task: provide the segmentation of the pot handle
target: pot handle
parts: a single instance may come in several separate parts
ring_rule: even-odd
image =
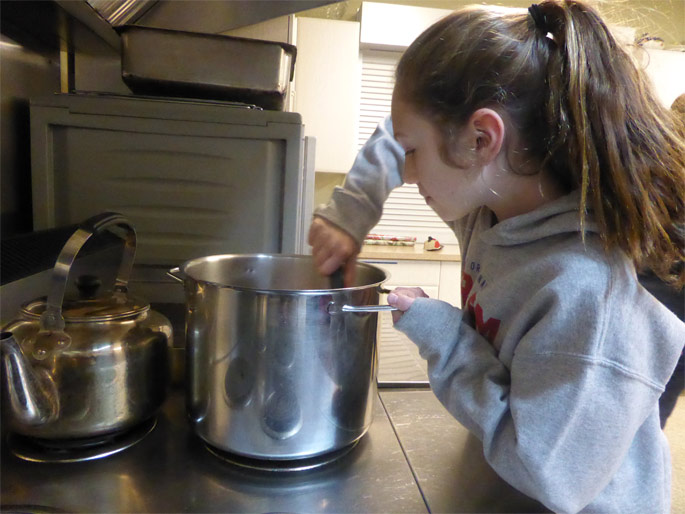
[[[398,310],[397,308],[389,305],[362,305],[358,306],[346,305],[338,305],[331,301],[327,307],[327,312],[331,315],[349,312],[360,313],[370,313],[390,311],[394,311]],[[389,294],[391,291],[379,285],[377,288],[378,293],[383,294]]]
[[[166,275],[172,278],[178,282],[183,284],[185,280],[186,275],[181,271],[179,267],[176,267],[171,269],[166,272]]]
[[[115,282],[114,289],[114,296],[125,298],[136,249],[136,235],[135,230],[131,224],[123,215],[113,212],[106,212],[94,216],[84,221],[70,237],[61,251],[57,259],[53,270],[45,312],[40,316],[40,331],[63,331],[65,324],[62,314],[62,304],[70,270],[77,255],[89,238],[93,235],[113,225],[117,225],[126,229],[123,254]]]
[[[365,305],[357,306],[345,305],[339,306],[332,302],[327,307],[328,314],[334,314],[350,312],[355,313],[371,313],[389,311],[394,311],[398,310],[397,308],[389,305]]]

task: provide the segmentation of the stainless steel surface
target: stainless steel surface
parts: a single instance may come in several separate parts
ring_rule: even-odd
[[[71,236],[58,256],[53,271],[49,293],[40,316],[40,334],[45,333],[54,334],[63,332],[65,327],[63,312],[64,297],[71,269],[77,255],[91,237],[109,227],[116,226],[122,227],[126,230],[123,253],[117,276],[115,280],[112,297],[117,305],[116,314],[112,315],[110,310],[104,313],[104,317],[100,315],[103,311],[102,305],[98,304],[98,315],[93,316],[92,312],[85,316],[71,319],[81,321],[107,321],[118,318],[127,317],[146,311],[149,306],[142,308],[138,306],[129,310],[131,303],[127,296],[128,282],[133,264],[136,245],[136,231],[122,215],[115,213],[104,213],[89,219]],[[24,311],[29,317],[35,314],[30,311]],[[124,306],[123,312],[118,306]]]
[[[155,0],[87,0],[87,3],[103,18],[113,26],[117,26],[129,23],[133,23],[158,2]]]
[[[8,434],[7,444],[14,456],[26,461],[44,463],[66,463],[81,462],[105,458],[127,449],[143,440],[156,427],[156,420],[154,417],[131,429],[117,433],[111,437],[83,440],[55,440],[49,441],[20,436],[16,434]]]
[[[447,412],[431,391],[385,389],[379,394],[431,512],[523,512],[527,513],[548,512],[542,505],[519,492],[502,480],[486,462],[481,442]]]
[[[142,26],[157,27],[207,33],[218,33],[240,27],[254,24],[270,19],[328,4],[336,3],[332,0],[234,0],[227,1],[205,0],[160,0],[136,22]]]
[[[57,389],[48,371],[39,369],[35,370],[27,363],[24,353],[11,332],[3,331],[0,336],[0,353],[2,360],[3,381],[2,385],[4,417],[6,411],[9,424],[20,427],[25,424],[30,427],[36,425],[42,425],[53,422],[59,414],[59,402]]]
[[[257,105],[266,109],[283,110],[286,89],[294,74],[297,48],[288,44],[218,35],[169,30],[130,25],[120,28],[122,43],[122,78],[134,93],[153,95],[240,101]]]
[[[307,233],[313,204],[314,162],[309,138],[303,138],[302,118],[298,113],[249,109],[224,102],[91,94],[73,94],[31,99],[31,163],[35,230],[51,228],[63,223],[76,223],[105,209],[120,212],[133,222],[139,234],[136,251],[136,267],[165,265],[166,269],[196,257],[224,253],[305,253]],[[140,290],[142,296],[151,302],[170,301],[167,297],[155,298]]]
[[[356,306],[348,305],[344,305],[339,309],[344,313],[370,313],[377,312],[394,311],[398,310],[397,308],[389,305],[362,305]]]
[[[174,388],[159,415],[157,427],[141,443],[103,460],[65,464],[48,464],[24,462],[10,454],[7,445],[3,443],[0,463],[2,512],[10,511],[13,505],[39,505],[46,511],[60,510],[75,513],[151,512],[256,513],[272,512],[419,513],[427,510],[391,425],[380,404],[376,402],[374,421],[368,432],[350,453],[325,467],[304,473],[282,474],[252,472],[235,467],[212,455],[190,430],[185,416],[183,390]]]
[[[374,412],[374,421],[368,432],[347,455],[325,467],[302,473],[273,473],[250,471],[234,466],[211,454],[200,439],[193,435],[185,418],[183,390],[174,388],[159,415],[157,427],[140,443],[107,459],[67,464],[49,464],[25,462],[13,456],[3,441],[0,463],[0,501],[3,512],[11,511],[12,506],[27,505],[40,506],[43,512],[222,512],[226,513],[303,512],[387,513],[418,512],[545,512],[542,506],[514,490],[500,479],[485,462],[481,444],[442,407],[430,391],[400,390],[382,390]]]
[[[187,261],[175,274],[184,276],[187,301],[186,353],[188,404],[188,415],[196,433],[210,444],[223,450],[254,458],[289,459],[306,458],[339,449],[362,437],[371,423],[376,387],[377,358],[376,351],[376,316],[372,314],[329,314],[327,308],[331,302],[349,305],[378,304],[378,287],[386,278],[385,271],[367,264],[358,264],[357,283],[353,288],[330,290],[328,278],[317,273],[310,256],[264,255],[221,255]]]
[[[21,317],[6,326],[1,343],[2,359],[3,430],[8,429],[20,435],[45,439],[59,439],[92,437],[128,429],[151,417],[163,402],[169,385],[169,349],[172,337],[172,324],[161,314],[149,310],[149,305],[127,297],[127,284],[135,249],[135,231],[121,215],[108,213],[88,219],[69,239],[57,259],[47,300],[38,300],[25,305]],[[73,300],[67,310],[64,294],[71,267],[77,254],[91,236],[113,226],[123,227],[126,231],[125,245],[113,292],[100,297]]]
[[[115,50],[120,50],[120,39],[115,29],[122,24],[131,23],[143,26],[215,34],[258,23],[263,21],[336,2],[333,0],[223,0],[78,0],[54,0],[61,8],[83,24]]]
[[[359,443],[359,439],[340,449],[313,457],[293,460],[268,460],[247,458],[219,450],[208,444],[206,446],[209,452],[228,463],[241,468],[259,471],[266,471],[272,473],[293,473],[317,469],[328,465],[340,459],[356,448]]]

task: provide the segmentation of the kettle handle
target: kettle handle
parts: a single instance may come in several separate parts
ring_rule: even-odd
[[[126,233],[122,258],[114,285],[114,295],[125,298],[135,255],[136,243],[136,236],[135,229],[127,219],[121,214],[113,212],[105,212],[86,219],[70,237],[61,251],[54,266],[45,312],[41,315],[40,324],[41,331],[63,331],[65,325],[62,313],[62,305],[71,267],[77,255],[89,238],[93,235],[102,231],[106,228],[115,225],[125,228]]]

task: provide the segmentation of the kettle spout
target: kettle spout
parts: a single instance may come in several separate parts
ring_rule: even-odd
[[[59,411],[59,400],[56,387],[47,370],[33,368],[26,358],[11,332],[4,332],[0,333],[0,351],[3,375],[2,387],[8,404],[10,417],[18,424],[31,426],[42,425],[56,419]]]

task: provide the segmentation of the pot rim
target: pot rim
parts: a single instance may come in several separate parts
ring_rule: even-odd
[[[184,262],[179,268],[185,280],[189,279],[197,283],[206,284],[221,288],[226,288],[241,291],[266,294],[315,295],[357,291],[366,289],[379,287],[390,278],[390,274],[386,271],[369,263],[361,262],[355,263],[359,266],[377,271],[384,275],[383,280],[363,285],[341,288],[303,289],[285,289],[263,288],[252,287],[224,284],[209,280],[195,278],[186,271],[190,265],[204,261],[209,262],[214,260],[253,259],[283,259],[312,260],[312,255],[294,254],[278,254],[255,253],[251,254],[219,254],[195,258]]]

